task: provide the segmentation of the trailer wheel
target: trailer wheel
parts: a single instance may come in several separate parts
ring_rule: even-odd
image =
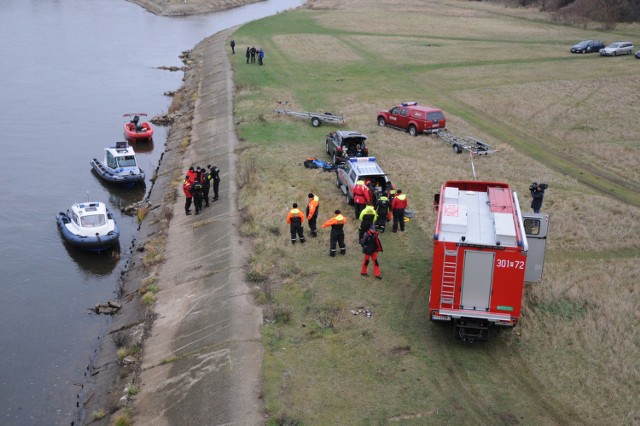
[[[315,117],[314,116],[311,120],[311,123],[313,127],[319,127],[321,124],[321,120],[319,118]]]
[[[386,122],[384,118],[383,117],[379,117],[377,122],[380,127],[384,127],[386,126]]]
[[[410,125],[408,130],[409,134],[413,137],[417,136],[417,130],[415,126],[414,125]]]
[[[454,153],[458,154],[462,153],[462,148],[457,144],[453,144],[453,149]]]

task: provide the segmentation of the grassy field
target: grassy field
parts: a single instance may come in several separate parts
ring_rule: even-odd
[[[247,24],[234,33],[238,54],[232,57],[236,84],[236,119],[241,139],[241,194],[242,234],[255,247],[246,273],[265,309],[264,399],[272,424],[637,424],[640,420],[636,391],[640,386],[640,293],[638,289],[640,244],[640,124],[640,62],[630,57],[602,58],[597,55],[570,55],[568,47],[583,38],[628,39],[640,45],[640,28],[625,25],[618,34],[559,25],[538,12],[473,2],[439,1],[316,0],[310,7]],[[543,284],[526,287],[522,322],[512,331],[502,332],[487,343],[468,345],[452,340],[450,328],[429,322],[427,306],[435,215],[430,205],[444,180],[473,178],[469,156],[456,154],[439,139],[376,127],[376,111],[412,100],[444,109],[451,133],[484,139],[500,152],[473,160],[479,179],[509,182],[520,195],[523,210],[529,210],[528,186],[534,181],[550,184],[542,209],[552,215]],[[361,256],[352,211],[335,185],[335,174],[302,167],[307,156],[327,160],[323,140],[333,126],[314,128],[306,121],[273,113],[275,108],[342,113],[350,119],[344,127],[367,133],[370,150],[396,185],[408,194],[410,207],[417,212],[404,234],[382,233],[381,282],[359,276]],[[285,217],[293,201],[305,206],[308,191],[320,195],[320,224],[338,207],[348,213],[347,256],[328,257],[328,231],[302,245],[290,245]],[[265,66],[245,65],[244,49],[251,45],[265,49]],[[372,310],[373,316],[352,315],[360,309]]]

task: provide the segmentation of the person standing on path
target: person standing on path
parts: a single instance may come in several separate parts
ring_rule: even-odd
[[[191,187],[191,190],[195,207],[195,214],[197,215],[201,212],[202,208],[203,200],[203,186],[201,180],[202,170],[199,170],[195,182],[194,181]]]
[[[185,204],[185,211],[186,215],[190,215],[190,209],[192,201],[192,194],[191,189],[192,183],[189,176],[188,173],[185,177],[183,184],[183,191],[185,195],[186,199]]]
[[[246,63],[249,64],[250,60],[250,55],[251,57],[250,51],[250,47],[247,47],[246,52]]]
[[[378,279],[382,279],[378,260],[378,253],[383,251],[378,232],[376,231],[375,226],[371,226],[360,241],[364,255],[361,270],[361,276],[368,276],[367,272],[370,261],[373,261],[374,276]]]
[[[256,52],[257,52],[255,47],[253,45],[250,50],[251,62],[251,63],[255,63]]]
[[[373,206],[371,205],[367,205],[360,214],[359,219],[361,223],[359,230],[359,234],[358,241],[362,239],[365,233],[376,223],[378,216]]]
[[[202,170],[202,174],[201,179],[203,190],[203,199],[205,203],[204,207],[208,207],[210,206],[209,201],[209,193],[211,184],[212,176],[210,170],[209,171],[203,168]]]
[[[393,219],[393,223],[392,232],[395,233],[397,232],[399,227],[401,232],[404,232],[405,224],[404,218],[405,210],[408,204],[406,194],[402,193],[402,190],[398,189],[394,198],[391,204],[391,207]]]
[[[260,66],[263,65],[264,55],[264,49],[260,48],[257,53],[258,53],[258,63]]]
[[[319,197],[310,192],[308,195],[309,200],[307,205],[306,212],[308,223],[310,230],[311,237],[315,238],[317,235],[317,220],[319,212]]]
[[[300,242],[304,243],[305,241],[302,224],[304,221],[304,215],[298,208],[297,203],[293,203],[292,208],[289,212],[287,216],[286,221],[290,225],[291,243],[295,244],[298,236],[300,238]]]
[[[334,212],[335,216],[323,223],[321,227],[324,228],[331,226],[330,239],[330,251],[329,255],[332,257],[335,257],[336,251],[336,243],[340,248],[340,254],[345,256],[346,252],[346,247],[344,241],[344,232],[343,228],[347,221],[346,217],[342,215],[340,210],[335,210]]]
[[[235,40],[232,39],[230,42],[230,46],[232,50],[232,54],[235,54]]]
[[[212,200],[213,201],[214,201],[218,200],[219,196],[219,186],[221,178],[220,177],[219,173],[220,171],[218,167],[209,165],[207,167],[209,170],[212,177],[213,183],[213,188],[214,196]]]

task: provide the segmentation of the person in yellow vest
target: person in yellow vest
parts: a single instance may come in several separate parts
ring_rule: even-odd
[[[375,225],[378,215],[373,205],[367,205],[361,212],[359,216],[360,223],[358,242],[362,239],[365,233],[370,229],[372,225]]]
[[[321,227],[324,228],[331,226],[330,241],[330,251],[329,255],[332,257],[335,257],[336,251],[336,243],[340,248],[340,254],[345,256],[346,252],[346,247],[344,241],[344,232],[343,228],[347,221],[346,217],[342,215],[340,210],[335,210],[334,212],[335,216],[323,223]]]
[[[311,236],[315,238],[317,235],[317,225],[316,225],[319,212],[319,197],[310,192],[308,195],[309,200],[306,211],[308,223],[310,230]]]
[[[294,245],[296,242],[298,236],[301,243],[304,243],[305,241],[302,224],[304,221],[305,216],[298,208],[297,203],[293,203],[292,208],[289,212],[287,216],[286,221],[290,226],[291,241]]]

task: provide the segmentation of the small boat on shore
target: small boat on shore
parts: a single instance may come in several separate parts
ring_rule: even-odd
[[[64,239],[71,245],[89,251],[103,251],[117,244],[119,239],[119,229],[112,214],[103,202],[85,202],[73,204],[67,212],[59,212],[56,217],[57,225]]]
[[[104,180],[111,183],[127,186],[133,186],[138,182],[144,182],[145,175],[142,169],[138,167],[134,149],[125,141],[120,142],[116,142],[115,146],[105,148],[104,159],[102,162],[95,158],[91,160],[90,164],[97,175]]]
[[[151,141],[153,134],[153,129],[151,125],[148,121],[141,121],[141,117],[147,117],[147,113],[127,113],[122,116],[129,120],[124,123],[124,133],[126,140],[137,142]]]

